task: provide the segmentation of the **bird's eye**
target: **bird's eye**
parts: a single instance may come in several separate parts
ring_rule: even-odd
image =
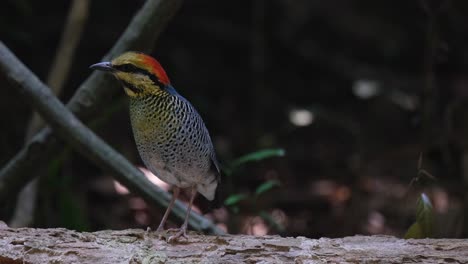
[[[131,64],[121,64],[123,65],[118,65],[114,66],[114,68],[120,71],[125,72],[137,72],[140,70],[137,67]]]

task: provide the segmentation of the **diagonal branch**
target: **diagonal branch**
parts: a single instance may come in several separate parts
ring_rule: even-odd
[[[9,187],[0,191],[0,197],[6,197],[17,194],[22,187],[28,182],[35,177],[36,168],[42,164],[45,164],[59,154],[62,149],[59,141],[53,134],[52,130],[47,126],[34,136],[0,171],[0,184]],[[130,49],[137,50],[148,51],[153,47],[156,40],[160,33],[165,27],[170,18],[175,14],[181,4],[182,0],[148,0],[134,17],[130,24],[111,50],[104,58],[109,58]],[[89,120],[92,115],[100,109],[105,108],[108,102],[107,98],[117,91],[111,84],[112,80],[107,76],[97,73],[93,73],[78,89],[68,104],[68,108],[79,118],[85,122]]]
[[[73,0],[70,6],[63,32],[48,76],[46,84],[52,89],[55,95],[59,95],[69,74],[69,71],[71,67],[76,49],[81,38],[83,29],[88,17],[89,9],[89,0]],[[36,199],[38,184],[38,177],[28,183],[21,191],[18,195],[13,215],[10,221],[10,226],[15,227],[19,227],[30,226],[34,219],[34,214],[36,207]],[[25,137],[26,143],[34,134],[38,132],[40,128],[44,127],[44,123],[38,113],[33,111],[32,116],[28,124]]]
[[[147,51],[151,50],[159,35],[165,27],[171,17],[175,14],[183,0],[148,0],[134,17],[130,24],[111,50],[103,59],[108,59],[117,55],[127,50],[134,50]],[[46,163],[60,153],[61,149],[59,142],[53,134],[50,128],[46,127],[36,134],[0,171],[0,182],[16,183],[10,186],[5,194],[0,194],[4,197],[11,193],[16,194],[28,182],[36,176],[34,173],[36,167]],[[118,90],[111,84],[116,84],[110,77],[100,73],[93,72],[89,78],[79,87],[77,91],[66,106],[79,118],[86,123],[98,110],[106,107],[109,103],[108,99]]]
[[[0,201],[12,195],[16,195],[23,186],[35,176],[34,172],[37,167],[51,159],[61,151],[60,141],[54,135],[50,127],[46,127],[34,136],[27,145],[0,170]],[[181,4],[182,0],[148,0],[135,16],[125,31],[105,58],[110,58],[126,50],[134,50],[149,51],[154,45],[155,41],[166,25],[169,20],[175,13]],[[95,112],[99,109],[105,108],[108,103],[107,98],[117,91],[111,84],[111,78],[100,73],[93,73],[80,87],[67,106],[77,117],[84,121],[88,121]],[[206,230],[213,233],[222,233],[209,221],[197,214],[193,214],[188,225],[197,230]],[[165,192],[161,192],[148,200],[159,206],[167,206],[170,196]],[[174,211],[179,219],[183,219],[185,208],[180,202],[176,202]],[[135,171],[136,175],[142,175]]]
[[[167,204],[170,198],[170,194],[159,188],[148,180],[141,171],[136,168],[121,155],[109,146],[71,113],[58,99],[45,84],[44,84],[15,57],[1,41],[0,44],[0,73],[12,84],[13,88],[19,91],[35,108],[60,137],[68,143],[76,150],[102,168],[107,170],[113,173],[118,181],[122,183],[131,190],[142,195],[147,200],[158,205]],[[208,231],[219,234],[224,233],[219,229],[210,221],[198,214],[192,214],[191,224],[195,229]],[[174,211],[178,217],[183,218],[186,208],[182,203],[178,203]],[[3,182],[0,182],[0,193],[3,193],[8,186]]]

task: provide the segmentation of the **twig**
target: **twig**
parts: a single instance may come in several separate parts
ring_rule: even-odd
[[[47,84],[52,90],[54,94],[59,95],[61,90],[68,75],[75,51],[81,37],[83,28],[88,16],[88,12],[89,0],[74,0],[71,5],[69,11],[62,36],[50,71],[47,80]],[[19,227],[28,226],[32,223],[35,209],[38,181],[36,177],[26,185],[21,191],[18,197],[13,216],[10,222],[10,226],[15,227]],[[37,131],[45,125],[37,112],[33,112],[31,119],[28,125],[25,140],[26,144]]]
[[[71,5],[63,33],[49,73],[47,79],[47,84],[57,96],[60,92],[68,75],[71,64],[73,61],[74,53],[81,37],[83,28],[88,16],[88,12],[89,0],[74,0]],[[44,125],[37,114],[34,114],[27,131],[26,139],[29,139]]]
[[[407,194],[409,193],[410,188],[414,187],[415,184],[419,183],[425,178],[426,178],[430,180],[435,181],[438,179],[436,177],[431,174],[431,173],[424,169],[423,168],[423,153],[421,152],[418,159],[417,168],[417,175],[411,179],[410,184],[409,182]]]
[[[47,79],[47,83],[56,95],[61,90],[67,77],[76,48],[80,40],[84,26],[88,16],[88,12],[89,0],[74,0],[71,5],[64,32],[61,38],[60,43]]]
[[[426,40],[424,48],[422,93],[421,97],[422,105],[421,113],[422,117],[422,128],[423,148],[429,148],[433,144],[437,126],[433,124],[437,120],[436,115],[439,106],[439,92],[437,84],[436,67],[436,57],[441,40],[440,38],[438,20],[440,15],[449,1],[446,0],[438,1],[435,6],[431,6],[428,0],[419,0],[420,7],[427,16]]]
[[[136,168],[120,154],[114,150],[98,137],[69,111],[46,86],[14,56],[2,42],[0,42],[0,72],[35,108],[61,138],[66,141],[76,150],[99,166],[113,173],[117,180],[126,186],[131,190],[142,195],[147,200],[157,205],[167,204],[171,195],[150,182],[139,169]],[[191,226],[198,230],[205,230],[217,234],[221,234],[224,232],[218,228],[209,220],[198,214],[192,214],[191,222]],[[186,207],[180,201],[174,211],[178,217],[183,218]],[[0,194],[9,186],[0,185]]]

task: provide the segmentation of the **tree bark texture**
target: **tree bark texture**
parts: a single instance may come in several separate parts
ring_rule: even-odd
[[[468,263],[468,239],[434,239],[406,240],[388,236],[357,236],[333,239],[328,238],[312,239],[302,237],[256,236],[238,235],[208,236],[190,232],[188,239],[181,239],[178,243],[169,244],[154,233],[138,229],[133,229],[114,231],[109,230],[90,233],[73,231],[60,228],[51,229],[13,228],[3,227],[0,231],[0,263],[424,263]]]

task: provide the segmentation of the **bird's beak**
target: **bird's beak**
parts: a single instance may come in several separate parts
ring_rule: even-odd
[[[110,62],[102,62],[94,64],[89,67],[91,69],[105,71],[113,71],[114,69],[111,64]]]

